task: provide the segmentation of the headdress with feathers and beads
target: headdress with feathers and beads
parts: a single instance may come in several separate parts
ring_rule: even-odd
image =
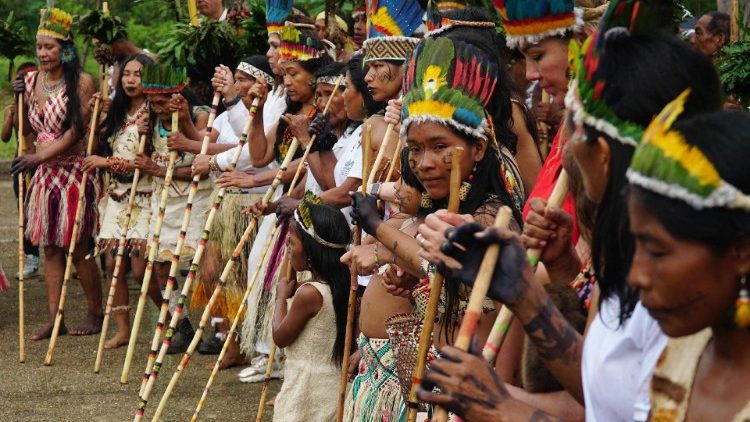
[[[631,184],[670,198],[681,200],[698,210],[709,208],[726,208],[750,211],[750,196],[723,179],[709,158],[698,148],[687,143],[683,134],[671,127],[682,112],[690,91],[686,90],[676,99],[665,107],[659,115],[654,119],[646,130],[642,140],[636,148],[627,176]]]
[[[41,9],[40,14],[40,22],[37,33],[38,36],[48,36],[60,40],[67,41],[72,39],[71,28],[73,18],[69,13],[57,8],[50,9]]]
[[[580,47],[572,40],[570,44],[569,54],[572,63],[574,79],[566,96],[566,106],[571,112],[576,123],[582,123],[592,127],[626,145],[636,146],[643,134],[644,128],[639,124],[619,118],[605,101],[604,94],[607,84],[605,76],[599,67],[602,54],[606,54],[606,45],[609,40],[634,34],[654,32],[671,26],[672,14],[673,10],[668,2],[657,0],[618,0],[612,1],[602,20],[599,30]]]
[[[493,94],[497,81],[499,69],[493,61],[472,45],[446,38],[428,38],[418,46],[408,63],[405,73],[405,77],[402,116],[402,134],[406,133],[411,123],[432,121],[443,123],[471,136],[489,140],[491,136],[491,127],[486,115],[485,108]]]
[[[466,21],[451,19],[444,16],[446,12],[467,8],[465,4],[459,1],[440,1],[434,2],[430,1],[425,12],[425,22],[428,32],[426,37],[433,37],[451,28],[458,27],[468,27],[492,29],[496,29],[496,24],[491,21]]]
[[[536,43],[550,37],[564,35],[581,27],[583,23],[580,9],[576,9],[573,0],[492,0],[499,13],[506,35],[506,43],[509,48],[517,48],[524,43]]]
[[[415,47],[420,40],[412,37],[416,30],[421,26],[424,13],[417,0],[367,0],[368,37],[363,46],[365,53],[363,63],[376,60],[405,60],[407,56]]]
[[[183,90],[187,83],[186,69],[182,68],[156,64],[146,64],[142,70],[141,79],[142,89],[145,94],[166,94],[177,93]]]
[[[312,219],[310,205],[313,204],[319,205],[323,203],[319,198],[308,191],[305,194],[294,213],[294,219],[302,230],[313,238],[318,243],[324,246],[335,249],[346,249],[348,244],[337,243],[328,241],[322,238],[316,233]]]
[[[290,14],[293,4],[293,0],[266,0],[266,26],[269,35],[273,33],[281,33],[285,21]]]
[[[305,61],[321,57],[325,51],[322,47],[321,43],[317,40],[304,34],[299,28],[308,26],[304,24],[295,24],[290,22],[286,22],[279,35],[281,40],[279,50],[279,57],[281,61]]]

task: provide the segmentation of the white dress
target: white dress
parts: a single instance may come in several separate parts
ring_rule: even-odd
[[[284,382],[275,402],[273,420],[281,422],[306,421],[332,421],[335,417],[337,405],[336,395],[339,389],[340,370],[331,362],[331,355],[336,338],[335,315],[330,287],[326,283],[316,282],[303,283],[315,287],[323,297],[323,305],[316,315],[309,320],[294,343],[285,348]],[[288,307],[295,298],[287,299]]]

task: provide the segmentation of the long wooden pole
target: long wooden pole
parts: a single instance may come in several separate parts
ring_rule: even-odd
[[[105,313],[101,331],[94,368],[94,373],[99,373],[103,357],[104,345],[108,328],[115,292],[119,279],[129,228],[137,192],[137,188],[140,178],[140,169],[135,169],[127,206],[123,222],[124,229],[118,242],[117,254],[115,259],[114,270],[110,285],[105,309]],[[144,153],[147,136],[144,134],[140,136],[138,152],[140,154]]]
[[[24,190],[25,174],[22,172],[17,175],[18,191],[18,287],[19,291],[18,295],[19,317],[19,362],[24,364],[26,355],[25,348],[25,319],[24,278],[25,256],[24,245],[25,233],[24,196]],[[23,122],[24,124],[24,97],[23,93],[19,93],[17,97],[18,131],[17,129],[18,157],[22,157],[24,153],[25,140]]]
[[[348,360],[351,353],[351,349],[354,327],[354,322],[356,302],[358,277],[356,271],[351,270],[351,284],[349,294],[347,312],[347,318],[345,336],[344,351],[341,365],[340,382],[338,394],[338,398],[336,418],[336,422],[342,422],[344,414],[344,404],[346,396],[347,379],[348,371]],[[362,151],[363,159],[362,163],[363,167],[363,182],[360,189],[361,194],[366,194],[367,183],[363,183],[368,180],[372,170],[370,167],[371,141],[371,125],[368,123],[363,134]],[[355,231],[354,242],[355,247],[361,245],[362,235],[362,230],[361,225],[358,225]]]
[[[480,318],[482,314],[482,305],[490,286],[490,282],[500,253],[500,244],[492,244],[487,249],[479,268],[477,277],[471,292],[466,312],[462,320],[458,335],[455,344],[456,348],[466,351],[469,347]],[[512,217],[512,212],[507,206],[503,206],[496,216],[494,227],[498,228],[507,227]],[[446,422],[448,418],[448,413],[444,408],[438,406],[435,410],[432,420],[436,422]]]
[[[230,273],[227,268],[231,269],[237,261],[253,230],[246,230],[221,275],[219,281],[212,294],[204,310],[197,329],[186,351],[161,398],[155,414],[153,420],[158,421],[174,388],[181,374],[188,364],[192,355],[196,349],[211,315],[212,308],[222,291]],[[216,215],[222,203],[227,189],[222,186],[218,191],[212,207],[206,219],[202,235],[191,264],[187,279],[194,280]],[[227,171],[233,170],[238,162],[241,152],[247,141],[248,135],[257,110],[259,100],[255,98],[249,110],[249,115],[238,144],[234,152],[229,165]]]
[[[165,334],[163,343],[158,355],[154,360],[154,354],[157,349],[166,318],[170,296],[175,284],[180,265],[180,259],[192,213],[192,207],[201,177],[197,175],[192,179],[178,239],[172,256],[168,278],[166,285],[158,322],[155,329],[151,352],[149,355],[146,369],[144,373],[144,380],[147,384],[141,388],[141,401],[136,412],[135,420],[140,420],[144,412],[148,397],[158,375],[162,363],[181,316],[187,294],[190,288],[192,279],[186,279],[176,307],[172,315],[170,325]],[[201,146],[200,154],[206,154],[221,94],[217,90],[214,94],[206,131]]]
[[[308,156],[317,137],[317,134],[312,136],[312,137],[305,150],[303,155],[297,168],[294,176],[292,180],[291,186],[294,186],[300,177],[302,168],[303,168]],[[330,106],[333,98],[344,79],[344,75],[338,77],[335,83],[331,94],[325,106],[323,111],[323,115],[327,115]],[[291,189],[289,191],[291,194]]]
[[[80,183],[75,217],[66,260],[66,264],[58,307],[54,324],[44,362],[46,366],[51,365],[54,351],[56,343],[63,317],[63,312],[69,281],[72,275],[73,257],[76,250],[81,223],[84,213],[84,208],[89,172],[88,168],[83,171]],[[86,154],[87,157],[92,154],[96,136],[96,132],[98,125],[98,117],[100,110],[102,98],[108,96],[107,72],[105,65],[100,65],[100,72],[101,77],[100,84],[101,96],[95,100],[94,109],[91,118]]]
[[[420,384],[425,371],[427,354],[432,343],[432,334],[441,294],[444,279],[443,275],[439,273],[435,273],[430,290],[428,302],[424,317],[422,331],[420,335],[415,371],[412,376],[412,382],[407,403],[408,410],[407,417],[407,421],[414,422],[416,419],[418,408],[418,403],[416,395],[416,389]],[[463,148],[458,147],[453,152],[452,159],[450,193],[448,207],[448,211],[454,213],[458,212],[460,203],[459,198],[459,190],[461,182],[461,174],[460,161],[464,151]]]
[[[187,1],[188,5],[188,11],[189,15],[190,25],[194,27],[198,27],[199,25],[199,21],[196,3],[196,0],[189,0]]]
[[[390,182],[395,169],[399,166],[400,162],[401,149],[402,143],[400,135],[397,140],[394,156],[390,162],[388,171],[384,182]]]
[[[239,308],[237,314],[233,320],[219,355],[210,375],[206,385],[199,400],[196,408],[191,418],[191,421],[196,421],[200,412],[204,406],[208,393],[217,374],[221,363],[231,340],[235,333],[239,320],[239,316],[244,312],[251,290],[256,282],[262,265],[258,265],[255,270],[252,278],[245,291]],[[269,234],[258,262],[263,263],[272,241],[279,226],[275,226]],[[247,234],[252,230],[249,225],[243,236]],[[254,223],[258,219],[253,219],[251,223],[254,228]],[[225,268],[225,273],[228,273],[226,267]]]
[[[133,357],[139,329],[144,311],[148,289],[152,278],[154,262],[158,253],[160,234],[162,229],[166,205],[169,197],[168,190],[171,185],[177,156],[177,151],[171,151],[169,155],[169,159],[163,183],[159,205],[159,211],[155,223],[145,271],[139,295],[139,299],[130,336],[126,355],[120,380],[121,384],[127,384],[129,371]],[[176,111],[172,116],[173,131],[178,127],[178,116]]]
[[[739,0],[732,0],[731,5],[730,38],[730,42],[735,42],[739,40],[740,36],[739,31],[740,16],[740,11]]]
[[[367,179],[365,186],[368,186],[374,182],[382,161],[393,134],[394,128],[394,124],[388,124],[386,131],[377,155]]]

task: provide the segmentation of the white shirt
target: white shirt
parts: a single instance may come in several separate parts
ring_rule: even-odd
[[[352,131],[347,130],[343,137],[338,141],[334,147],[334,153],[337,158],[337,162],[334,168],[334,176],[336,187],[341,186],[347,178],[353,178],[362,179],[362,149],[361,145],[362,125],[360,124]],[[351,219],[350,214],[351,210],[351,206],[340,209],[351,226]]]
[[[585,339],[581,364],[586,416],[586,422],[646,421],[650,410],[649,390],[651,377],[657,360],[666,344],[668,338],[662,332],[658,324],[641,304],[637,304],[631,316],[623,325],[619,327],[619,298],[613,297],[602,302],[599,313],[592,322]]]

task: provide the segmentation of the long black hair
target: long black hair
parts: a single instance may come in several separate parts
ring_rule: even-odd
[[[330,360],[338,366],[342,364],[346,331],[348,301],[350,286],[350,275],[349,268],[340,262],[340,258],[347,252],[345,248],[333,248],[320,244],[301,227],[298,222],[294,226],[297,233],[300,237],[304,252],[310,266],[310,270],[318,280],[330,286],[336,323],[336,337]],[[340,210],[329,205],[308,204],[310,211],[309,213],[315,233],[321,238],[328,242],[345,245],[351,243],[351,233],[347,222],[343,214]]]
[[[119,69],[119,78],[116,84],[114,97],[111,104],[110,109],[103,124],[101,135],[99,138],[99,150],[106,155],[111,155],[112,151],[109,139],[116,134],[126,120],[131,101],[124,89],[122,84],[122,80],[125,68],[127,64],[133,61],[137,61],[144,66],[148,64],[154,64],[154,61],[148,56],[144,54],[136,54],[127,58],[121,65]]]
[[[60,55],[66,94],[67,98],[67,112],[62,124],[62,131],[72,129],[79,138],[85,136],[85,124],[81,109],[81,101],[78,90],[79,89],[80,77],[83,71],[75,44],[72,40],[64,40],[54,39],[60,46]],[[66,50],[72,52],[68,60],[63,61],[63,54]]]
[[[674,199],[631,185],[629,189],[630,195],[643,205],[657,218],[670,234],[679,239],[698,242],[707,246],[714,254],[719,255],[726,253],[739,234],[750,235],[750,215],[749,211],[723,208],[708,208],[697,210],[684,202]],[[750,117],[747,113],[724,111],[697,116],[676,122],[673,129],[683,134],[686,143],[697,148],[706,155],[723,179],[745,194],[750,194],[750,168],[747,164],[750,160]]]
[[[373,115],[384,109],[387,103],[385,102],[379,102],[374,99],[364,79],[367,72],[363,64],[363,54],[355,54],[349,61],[346,66],[346,70],[349,72],[354,87],[362,96],[366,112],[366,117]]]
[[[661,33],[642,35],[630,35],[621,30],[618,35],[607,38],[600,59],[599,67],[603,80],[607,81],[603,94],[603,99],[618,118],[638,124],[645,128],[658,112],[688,87],[693,91],[687,102],[684,117],[706,112],[719,110],[721,106],[721,88],[715,68],[709,60],[687,44],[672,35]],[[600,137],[606,140],[610,148],[609,178],[605,192],[596,210],[593,232],[591,260],[601,292],[600,303],[612,297],[617,297],[620,305],[619,320],[621,325],[629,318],[639,299],[639,293],[626,282],[635,249],[634,239],[629,230],[629,223],[623,195],[628,182],[625,175],[635,149],[588,125],[584,126],[587,141],[593,142]]]

